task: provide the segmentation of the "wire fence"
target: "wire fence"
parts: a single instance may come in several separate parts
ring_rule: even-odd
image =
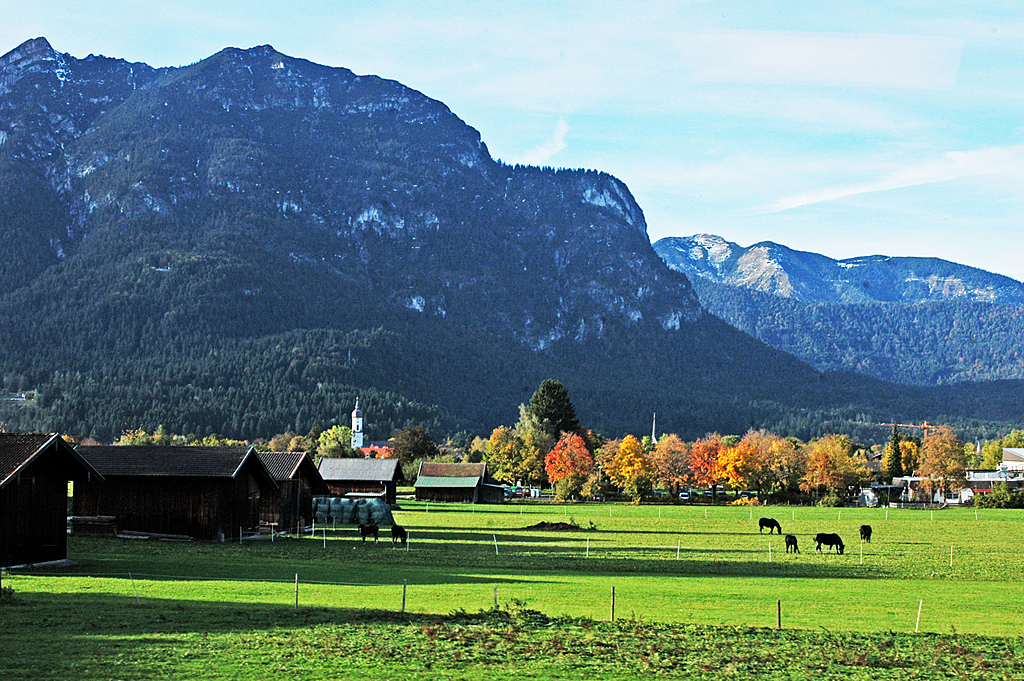
[[[584,617],[598,620],[631,619],[707,625],[860,631],[897,631],[983,633],[1010,636],[1024,636],[1024,605],[1014,601],[951,600],[933,592],[913,597],[839,599],[835,598],[749,597],[734,594],[680,595],[667,585],[653,587],[626,579],[608,587],[584,581],[523,580],[468,583],[421,583],[304,579],[296,572],[293,579],[179,575],[144,572],[100,572],[58,576],[44,571],[19,571],[3,575],[3,586],[11,586],[20,594],[51,594],[121,597],[125,607],[169,608],[186,603],[210,606],[228,604],[296,609],[309,608],[371,609],[413,614],[443,614],[461,610],[470,612],[519,604],[540,610],[550,616]],[[998,623],[993,622],[993,613],[999,613]]]

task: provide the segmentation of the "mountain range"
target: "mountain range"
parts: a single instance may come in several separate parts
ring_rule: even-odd
[[[0,275],[0,330],[6,350],[0,360],[2,389],[31,399],[0,402],[0,417],[10,428],[54,429],[108,440],[124,429],[141,427],[252,438],[344,422],[358,395],[367,415],[367,436],[375,440],[406,424],[425,423],[436,433],[485,432],[517,418],[517,408],[545,377],[567,384],[583,423],[608,434],[643,431],[656,410],[660,427],[688,436],[766,426],[804,437],[831,429],[885,436],[878,420],[944,418],[981,430],[1000,428],[1020,411],[1016,385],[912,390],[854,375],[824,373],[737,330],[705,311],[686,275],[666,266],[649,242],[643,213],[624,183],[602,172],[506,165],[492,158],[479,134],[439,102],[396,82],[289,57],[268,46],[224,50],[189,67],[160,69],[101,56],[71,57],[38,37],[0,57],[0,239],[6,259]]]
[[[1024,284],[1011,278],[937,258],[894,257],[878,255],[835,260],[819,254],[798,251],[767,241],[745,248],[712,234],[699,235],[661,239],[653,246],[669,266],[688,275],[707,310],[772,346],[797,356],[823,371],[854,371],[901,383],[930,385],[968,381],[1024,378],[1024,359],[1016,346],[1024,330]]]

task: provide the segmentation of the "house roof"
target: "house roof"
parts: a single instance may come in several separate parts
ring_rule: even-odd
[[[1024,448],[1003,448],[1003,461],[1008,462],[1017,462],[1024,461]]]
[[[0,489],[18,477],[16,476],[52,446],[68,457],[73,469],[69,473],[69,478],[74,478],[81,474],[95,475],[101,481],[103,476],[56,433],[0,433]]]
[[[325,458],[320,460],[319,471],[325,481],[373,481],[378,482],[385,481],[404,482],[405,479],[397,459],[336,458]]]
[[[273,476],[252,447],[202,447],[184,446],[134,445],[116,446],[79,446],[78,451],[95,469],[105,476],[235,478],[244,466],[251,461],[273,485],[277,486]]]

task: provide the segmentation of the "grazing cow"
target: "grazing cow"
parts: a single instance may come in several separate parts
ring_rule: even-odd
[[[359,530],[363,543],[365,543],[367,536],[372,535],[375,544],[378,543],[378,537],[379,527],[375,524],[371,524],[367,525],[359,525]]]
[[[797,538],[793,535],[786,534],[785,537],[786,553],[790,553],[792,549],[792,553],[799,553]]]
[[[392,525],[391,527],[392,543],[400,542],[401,544],[405,544],[408,539],[408,532],[404,527],[397,525]]]
[[[777,530],[780,535],[782,534],[780,522],[772,518],[759,518],[759,534],[761,534],[765,528],[769,528],[769,534],[772,534],[773,529]]]
[[[861,541],[871,542],[872,529],[870,525],[860,525],[860,535]]]
[[[839,535],[832,533],[818,533],[813,540],[817,543],[816,552],[820,553],[822,545],[828,546],[830,552],[834,546],[839,554],[844,554],[845,545]]]

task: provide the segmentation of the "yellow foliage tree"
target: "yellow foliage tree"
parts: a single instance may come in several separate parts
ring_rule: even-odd
[[[622,440],[618,451],[607,472],[614,483],[622,488],[626,495],[637,503],[651,490],[651,477],[653,470],[650,462],[644,452],[642,444],[633,435],[628,435]]]

